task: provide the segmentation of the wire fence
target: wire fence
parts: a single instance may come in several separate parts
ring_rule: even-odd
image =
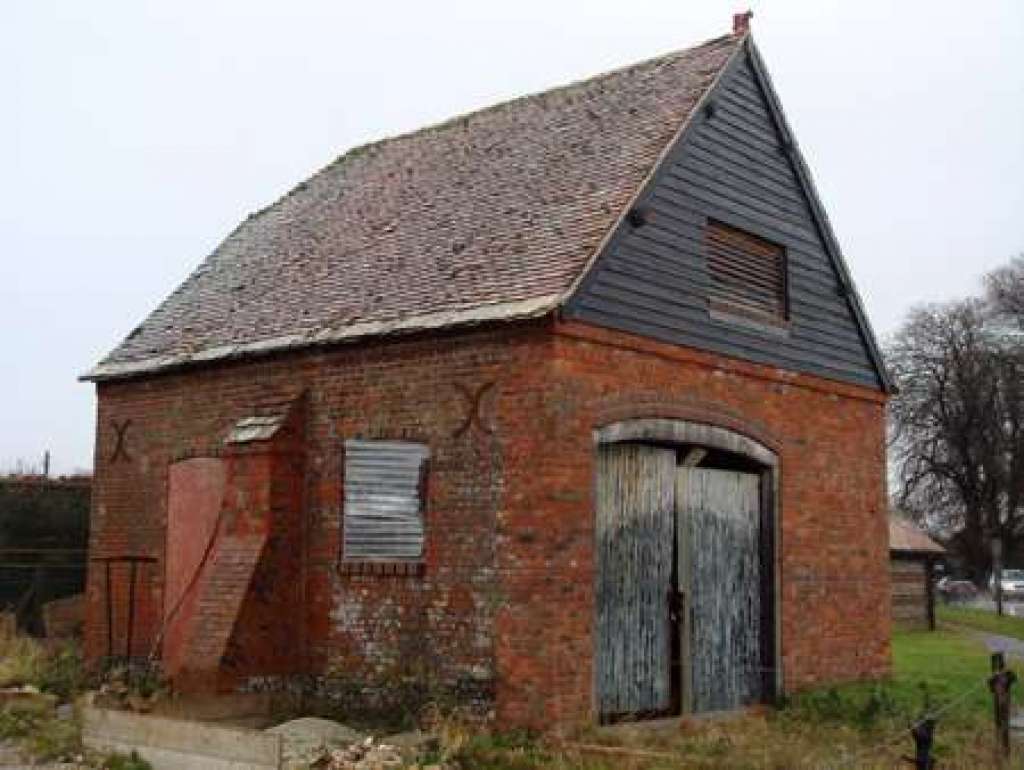
[[[1010,727],[1011,700],[1008,687],[1016,681],[1016,675],[1007,668],[1000,652],[993,655],[993,674],[989,677],[980,679],[937,702],[932,700],[927,690],[923,689],[924,705],[915,718],[903,717],[902,723],[884,732],[881,738],[862,748],[845,749],[840,742],[831,751],[838,755],[824,760],[819,753],[809,753],[805,758],[792,760],[792,767],[812,768],[816,770],[849,770],[860,767],[889,767],[895,747],[902,745],[905,749],[896,760],[902,766],[908,765],[923,768],[938,768],[932,753],[933,744],[941,739],[943,721],[955,712],[968,706],[976,712],[981,698],[993,697],[994,728],[991,733],[992,759],[983,765],[970,764],[970,766],[1008,768],[1011,754]],[[685,755],[669,752],[636,752],[633,747],[612,748],[572,743],[580,751],[604,751],[637,757],[685,760]],[[733,667],[732,672],[762,675],[765,681],[769,676],[778,678],[781,686],[781,668],[759,665]],[[642,723],[651,716],[641,714],[632,719],[626,717],[614,719],[615,723]],[[1004,686],[1003,697],[999,697],[995,681],[1001,678]],[[773,700],[770,686],[763,694],[769,703]],[[845,712],[850,720],[855,720],[855,709]],[[978,744],[987,744],[988,740],[979,733]],[[764,757],[766,768],[770,760],[767,752]],[[961,764],[954,764],[949,767],[968,767]],[[840,706],[850,710],[849,702]],[[779,704],[784,711],[789,707]],[[893,716],[899,712],[886,712]]]
[[[933,727],[940,717],[965,704],[969,698],[978,694],[980,688],[987,689],[987,684],[979,683],[968,687],[936,708],[926,709],[921,716],[904,727],[897,728],[884,738],[871,746],[840,758],[835,762],[819,767],[823,770],[845,770],[880,754],[898,744],[903,743],[918,730],[929,725]]]
[[[996,762],[1008,761],[1010,756],[1010,702],[1009,688],[1016,680],[1016,675],[1006,667],[1002,652],[992,655],[993,677],[978,681],[937,704],[932,704],[927,700],[919,715],[914,719],[890,731],[878,741],[867,747],[850,752],[839,749],[842,755],[835,760],[823,763],[817,758],[807,758],[802,766],[819,770],[848,770],[879,756],[900,744],[913,740],[918,755],[926,758],[918,767],[932,768],[937,766],[925,762],[931,755],[931,747],[935,731],[942,718],[961,708],[980,695],[992,695],[994,699],[993,710],[995,717],[993,750]],[[781,669],[769,666],[754,665],[739,667],[742,672],[776,676],[780,675]],[[1004,682],[1006,689],[1001,704],[993,681],[1000,676],[1008,677]],[[902,760],[914,765],[918,757],[903,755]],[[920,751],[920,738],[925,738],[926,750]],[[927,736],[919,735],[927,728]]]

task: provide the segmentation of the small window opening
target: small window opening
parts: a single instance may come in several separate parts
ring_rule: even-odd
[[[763,322],[779,324],[788,319],[786,254],[783,247],[754,235],[710,219],[705,230],[705,243],[710,285],[710,310]]]
[[[345,444],[343,538],[343,559],[347,562],[421,562],[424,554],[424,507],[426,471],[430,451],[426,445],[411,442],[375,440],[347,440]]]

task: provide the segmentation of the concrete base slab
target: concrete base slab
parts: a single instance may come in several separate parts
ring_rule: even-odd
[[[172,698],[157,701],[149,713],[153,715],[198,722],[216,722],[224,724],[262,729],[274,723],[272,698],[267,694],[219,694],[206,696],[200,695],[176,696]]]
[[[83,727],[83,741],[86,747],[95,751],[129,753],[134,750],[157,770],[280,770],[283,745],[280,736],[254,730],[85,706],[82,711]]]

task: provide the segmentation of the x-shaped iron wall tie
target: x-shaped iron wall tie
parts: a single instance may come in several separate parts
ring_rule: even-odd
[[[465,398],[468,409],[467,415],[457,430],[452,434],[454,438],[458,438],[468,431],[471,427],[475,426],[484,433],[489,435],[494,433],[494,427],[486,422],[481,413],[481,409],[484,396],[495,387],[496,383],[491,381],[480,385],[475,392],[465,385],[458,383],[454,386]]]

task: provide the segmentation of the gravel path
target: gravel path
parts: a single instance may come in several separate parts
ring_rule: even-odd
[[[1008,657],[1024,659],[1024,641],[1016,638],[979,631],[974,631],[973,634],[986,645],[990,652],[1002,652]]]
[[[971,634],[984,643],[990,652],[1003,652],[1007,659],[1008,663],[1020,662],[1024,661],[1024,640],[986,632],[970,630]],[[1015,740],[1019,740],[1024,734],[1024,711],[1017,707],[1011,718],[1010,724]]]

